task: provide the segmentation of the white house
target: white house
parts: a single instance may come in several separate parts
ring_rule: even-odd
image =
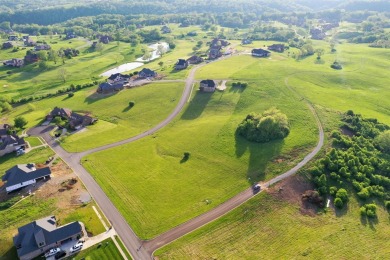
[[[2,177],[2,181],[7,183],[5,185],[7,193],[9,193],[13,191],[35,183],[41,179],[45,179],[50,177],[51,171],[49,167],[42,168],[36,169],[34,164],[30,163],[31,164],[23,164],[17,165],[13,167],[6,171],[5,175]]]

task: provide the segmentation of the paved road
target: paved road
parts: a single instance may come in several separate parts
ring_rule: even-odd
[[[80,163],[82,158],[86,155],[136,141],[154,133],[168,124],[179,114],[188,100],[193,87],[196,70],[207,64],[203,64],[193,68],[188,75],[182,96],[178,104],[172,113],[163,121],[151,129],[131,138],[79,153],[70,153],[64,150],[48,133],[54,128],[51,126],[43,126],[34,128],[28,131],[29,134],[43,137],[56,153],[72,168],[82,181],[103,212],[109,220],[131,254],[136,259],[153,259],[152,255],[155,250],[192,231],[216,219],[237,207],[255,195],[250,188],[237,195],[229,200],[210,211],[174,228],[167,232],[149,241],[143,241],[138,238],[120,213],[93,178]],[[295,173],[317,154],[323,145],[324,135],[321,124],[313,107],[307,103],[315,118],[319,129],[319,141],[315,149],[293,168],[285,173],[263,184],[263,187],[267,187]],[[288,85],[286,80],[286,86],[296,94]]]
[[[142,246],[143,242],[135,234],[124,218],[90,174],[86,170],[80,163],[82,158],[86,155],[135,141],[154,133],[172,121],[180,112],[188,100],[191,93],[194,82],[195,75],[195,71],[206,64],[201,64],[203,65],[196,66],[191,70],[185,82],[185,87],[181,98],[174,110],[166,119],[153,128],[142,133],[134,137],[121,141],[79,153],[70,153],[66,151],[48,134],[53,130],[54,126],[42,126],[31,129],[28,131],[28,135],[41,136],[48,144],[73,170],[80,178],[91,195],[109,220],[127,248],[135,259],[153,259],[152,255]]]
[[[145,243],[146,249],[152,254],[157,249],[199,228],[215,220],[233,210],[254,196],[258,194],[254,193],[252,189],[250,188],[242,192],[220,205],[213,209],[178,226]],[[308,154],[305,158],[294,167],[286,172],[260,185],[264,188],[267,188],[272,185],[294,174],[314,157],[322,148],[324,141],[324,132],[320,121],[312,105],[307,102],[307,104],[315,119],[319,130],[319,140],[313,151]],[[286,86],[293,91],[288,85],[286,79]]]

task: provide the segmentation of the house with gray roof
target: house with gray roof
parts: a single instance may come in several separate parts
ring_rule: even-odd
[[[5,186],[7,193],[8,193],[33,184],[40,180],[43,180],[50,177],[51,171],[49,167],[42,168],[38,169],[35,168],[35,164],[30,163],[28,164],[21,164],[14,166],[5,172],[5,176],[2,176],[2,181],[5,182]]]
[[[13,242],[17,250],[17,253],[20,260],[30,260],[40,255],[53,248],[58,247],[62,244],[72,240],[79,240],[83,235],[81,223],[77,221],[58,227],[57,226],[57,222],[55,216],[49,216],[44,218],[34,221],[22,227],[18,228],[18,234],[13,238]]]
[[[0,138],[7,136],[9,133],[9,131],[11,127],[9,124],[1,124],[0,127]]]
[[[119,92],[119,91],[124,89],[124,84],[123,82],[119,82],[113,83],[103,82],[105,83],[101,83],[98,87],[97,92],[103,94],[111,93],[115,92]]]
[[[24,149],[26,145],[24,138],[21,138],[16,135],[12,134],[13,135],[7,135],[0,138],[0,157],[5,155],[6,154],[14,152],[20,149]]]
[[[216,83],[214,80],[206,79],[208,80],[204,80],[200,81],[200,85],[199,90],[202,92],[214,92],[216,89],[217,84]]]
[[[152,70],[147,68],[143,68],[138,74],[138,77],[141,78],[152,78],[157,76],[157,73],[156,72]]]

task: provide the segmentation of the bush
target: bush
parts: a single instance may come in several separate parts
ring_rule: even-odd
[[[337,197],[334,201],[335,206],[340,209],[340,207],[341,209],[344,205],[343,201],[339,198]]]
[[[330,67],[337,70],[341,70],[342,68],[341,64],[336,61],[330,66]]]
[[[20,129],[24,128],[25,124],[26,126],[28,122],[27,121],[24,117],[18,116],[20,117],[16,117],[14,120],[14,125],[16,128],[20,128]]]
[[[390,201],[385,201],[385,206],[389,211],[390,209]]]
[[[70,98],[74,96],[74,94],[75,93],[71,92],[69,93],[68,94],[69,99]]]
[[[345,203],[348,201],[348,194],[346,190],[342,188],[341,188],[337,191],[336,196],[336,198],[340,198],[344,204]]]
[[[289,129],[287,116],[275,108],[271,108],[263,113],[262,115],[257,115],[253,113],[249,114],[237,128],[237,133],[245,138],[249,141],[262,143],[277,139],[282,139],[286,137],[289,133]]]
[[[135,102],[134,101],[130,101],[129,103],[129,107],[132,108],[135,104]]]

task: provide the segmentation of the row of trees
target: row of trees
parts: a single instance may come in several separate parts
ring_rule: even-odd
[[[381,200],[385,203],[390,200],[390,163],[386,158],[385,153],[390,153],[390,134],[388,126],[380,123],[375,119],[366,119],[359,115],[354,114],[353,111],[348,111],[342,118],[344,131],[353,134],[350,136],[341,134],[339,130],[331,133],[333,148],[328,151],[325,157],[318,162],[310,171],[312,175],[317,188],[321,195],[325,195],[329,194],[335,196],[335,206],[342,208],[348,201],[348,194],[345,187],[351,186],[355,189],[356,194],[362,201],[366,201],[370,198],[376,198]],[[365,211],[367,216],[373,216],[374,210],[369,206]]]

